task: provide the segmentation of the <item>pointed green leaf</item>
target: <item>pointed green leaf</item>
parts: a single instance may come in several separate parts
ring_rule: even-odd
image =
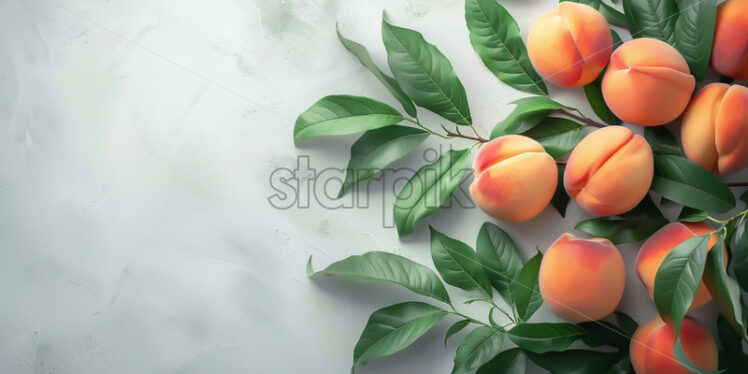
[[[581,140],[584,136],[584,125],[568,119],[555,117],[547,117],[534,127],[523,134],[538,141],[551,156],[556,159],[570,152]]]
[[[535,126],[552,112],[567,107],[551,99],[541,96],[533,96],[519,99],[509,103],[516,105],[512,112],[502,121],[495,126],[491,134],[491,139],[508,134],[517,134],[525,132]]]
[[[551,204],[559,213],[563,218],[564,216],[569,203],[570,199],[564,187],[564,181],[565,165],[558,165],[558,178],[556,190],[551,200]]]
[[[729,188],[716,176],[685,158],[672,155],[660,155],[655,157],[655,172],[651,190],[670,200],[686,206],[715,213],[723,213],[735,207],[735,199]]]
[[[484,364],[496,356],[500,352],[504,339],[504,333],[499,329],[492,327],[484,326],[480,326],[468,334],[458,348],[454,360],[454,367],[451,374],[461,374],[477,368]]]
[[[445,311],[425,303],[415,302],[408,302],[394,305],[375,311],[370,317],[354,349],[354,366],[365,364],[375,359],[393,354],[407,347],[420,337],[448,313]]]
[[[554,351],[564,351],[574,342],[588,336],[586,331],[582,328],[576,325],[567,323],[536,323],[532,324],[518,324],[507,332],[507,337],[519,347],[528,352],[543,353]]]
[[[476,251],[479,258],[492,285],[507,303],[511,303],[511,282],[517,278],[522,270],[523,264],[522,260],[511,237],[499,227],[493,224],[487,222],[482,225],[478,235],[476,246]]]
[[[742,289],[748,291],[748,218],[744,218],[737,221],[735,225],[734,231],[731,236],[730,242],[730,246],[732,253],[732,260],[730,264],[731,269],[738,283]]]
[[[512,300],[514,301],[518,315],[521,321],[527,321],[543,303],[542,295],[540,293],[538,279],[539,268],[542,261],[542,253],[539,252],[527,262],[522,269],[516,281],[511,283],[511,290]]]
[[[632,210],[616,218],[607,217],[590,219],[579,222],[574,228],[594,236],[608,239],[614,244],[637,242],[646,239],[653,234],[668,222],[649,195],[646,195],[644,199]]]
[[[372,251],[361,255],[352,256],[332,264],[325,269],[314,273],[311,267],[311,256],[308,265],[308,276],[342,276],[350,280],[367,283],[372,282],[387,282],[400,285],[418,294],[436,299],[450,304],[450,298],[442,282],[434,272],[427,267],[401,256],[385,252]]]
[[[684,206],[681,211],[676,221],[683,222],[700,222],[705,220],[709,216],[707,212],[699,210]]]
[[[383,41],[387,52],[389,65],[395,77],[402,88],[412,99],[418,105],[424,107],[445,118],[459,125],[471,125],[472,123],[467,97],[463,86],[447,58],[433,45],[428,43],[421,34],[413,30],[392,25],[383,19],[382,26]]]
[[[670,130],[663,126],[651,126],[644,128],[644,136],[650,145],[654,153],[659,155],[666,154],[680,156],[684,156],[683,152],[680,147],[675,137]]]
[[[632,318],[626,314],[619,311],[615,311],[614,313],[619,326],[624,332],[628,337],[632,337],[636,331],[639,327],[639,324]]]
[[[586,97],[596,115],[605,122],[611,125],[616,125],[621,124],[622,121],[610,110],[605,101],[602,92],[602,80],[605,73],[605,69],[603,69],[595,80],[584,87]],[[621,38],[615,31],[610,30],[613,42],[613,50],[615,50],[622,42]]]
[[[628,24],[625,14],[610,6],[602,2],[601,2],[598,9],[603,16],[608,22],[609,24],[620,27],[627,28]]]
[[[431,253],[434,264],[436,268],[446,283],[467,291],[478,291],[491,298],[492,292],[489,280],[481,264],[475,251],[466,244],[458,240],[449,237],[430,227],[431,233]]]
[[[466,326],[470,324],[470,320],[460,320],[452,325],[447,331],[445,335],[444,342],[444,346],[446,347],[448,339],[453,335],[459,332],[465,328]]]
[[[744,303],[742,299],[740,287],[736,281],[729,277],[726,271],[726,265],[723,259],[722,241],[721,238],[707,256],[704,274],[704,282],[707,287],[721,314],[733,327],[738,332],[742,338],[748,341],[748,334],[746,333],[745,318],[743,314],[743,307]]]
[[[384,128],[368,131],[351,146],[351,158],[347,167],[345,179],[338,196],[341,197],[353,184],[370,178],[380,173],[382,169],[413,151],[428,138],[429,134],[422,130],[415,128],[395,125]]]
[[[328,135],[345,135],[379,128],[396,124],[404,120],[401,114],[387,104],[369,98],[347,95],[334,95],[321,99],[299,116],[295,124],[294,133],[295,140]]]
[[[408,181],[397,195],[394,210],[395,222],[400,238],[413,232],[417,221],[433,213],[449,199],[452,193],[458,186],[469,167],[470,155],[469,149],[456,151],[452,150],[445,153],[435,162],[419,169]]]
[[[417,110],[412,101],[402,89],[396,80],[382,72],[373,61],[366,47],[356,42],[346,38],[341,34],[339,29],[336,29],[338,37],[345,48],[358,58],[362,65],[366,67],[402,105],[405,111],[413,117],[417,117]]]
[[[487,67],[499,80],[516,89],[524,92],[541,95],[548,95],[548,90],[542,78],[534,69],[531,63],[517,23],[507,10],[500,4],[494,0],[465,0],[465,14],[467,26],[470,32],[470,40],[473,48]]]
[[[632,37],[637,38],[641,38],[646,37],[658,39],[667,43],[673,45],[675,41],[675,25],[677,18],[677,9],[675,0],[623,0],[623,8]]]
[[[520,348],[513,348],[501,352],[488,362],[479,368],[476,372],[476,374],[526,374],[526,357]]]
[[[674,37],[675,41],[674,45],[683,56],[689,65],[690,71],[698,81],[702,81],[706,74],[708,64],[711,56],[714,34],[717,4],[715,0],[680,0],[678,3],[679,13],[675,22]]]
[[[663,319],[669,318],[673,321],[676,338],[678,334],[682,320],[693,301],[702,279],[708,248],[709,235],[704,235],[687,239],[673,249],[662,262],[656,273],[654,289],[654,299],[658,312]]]

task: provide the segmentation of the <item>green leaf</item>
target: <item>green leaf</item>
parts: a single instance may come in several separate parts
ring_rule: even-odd
[[[628,22],[626,18],[625,14],[610,6],[602,2],[601,2],[598,9],[603,16],[608,22],[609,24],[620,27],[628,28]]]
[[[595,218],[581,221],[574,228],[594,236],[608,239],[614,244],[637,242],[646,239],[653,234],[668,222],[649,195],[647,195],[634,209],[616,218],[604,217],[606,218]]]
[[[413,232],[417,221],[428,216],[434,212],[449,199],[453,191],[457,188],[469,166],[470,151],[466,149],[457,151],[451,150],[445,153],[435,162],[419,169],[408,181],[397,195],[394,209],[395,221],[399,236],[403,237]]]
[[[420,337],[447,314],[445,310],[420,302],[407,302],[394,305],[375,311],[370,317],[354,349],[354,366],[365,364],[375,359],[393,354],[407,347]]]
[[[351,146],[351,158],[347,166],[345,179],[338,194],[339,198],[355,183],[368,179],[380,173],[382,169],[410,153],[428,138],[429,134],[421,129],[396,125],[368,131]]]
[[[708,64],[711,56],[714,34],[717,4],[715,0],[679,0],[678,4],[679,14],[675,23],[674,36],[675,41],[674,45],[683,56],[689,65],[690,71],[698,81],[702,81],[706,74]]]
[[[491,286],[488,277],[484,271],[482,266],[475,251],[466,244],[458,240],[453,239],[441,233],[430,227],[431,233],[431,253],[434,264],[436,268],[446,283],[467,291],[480,291],[491,299],[492,293]]]
[[[719,368],[725,370],[724,374],[743,374],[748,366],[748,356],[743,352],[741,338],[735,331],[727,320],[720,316],[717,321],[717,332],[722,348],[719,353]]]
[[[745,318],[743,314],[743,304],[740,287],[736,281],[729,277],[726,271],[726,265],[723,260],[722,240],[721,238],[707,256],[704,274],[704,282],[707,287],[721,314],[733,327],[738,332],[742,338],[748,341],[748,334],[746,333]]]
[[[404,120],[401,114],[387,104],[369,98],[345,95],[326,96],[300,115],[295,123],[294,134],[295,140],[328,135],[345,135],[379,128],[396,124]]]
[[[675,27],[677,12],[676,4],[674,0],[623,0],[623,8],[632,37],[636,38],[647,37],[658,39],[667,43],[673,45],[675,41]]]
[[[605,122],[611,125],[617,125],[623,122],[610,110],[605,101],[602,92],[602,80],[605,73],[605,68],[594,81],[584,86],[585,95],[593,110],[598,117]],[[620,36],[615,31],[610,30],[613,42],[613,49],[617,48],[622,42]]]
[[[565,108],[567,107],[551,99],[541,96],[532,96],[516,100],[510,103],[516,105],[513,111],[502,121],[495,126],[491,134],[492,139],[502,135],[523,133],[536,125],[553,111]]]
[[[615,311],[614,314],[618,323],[618,325],[624,332],[628,337],[632,337],[635,333],[638,328],[639,328],[639,324],[632,318],[626,314],[619,311]]]
[[[526,352],[529,359],[542,368],[556,374],[598,374],[603,373],[615,365],[624,356],[618,352],[604,352],[585,350],[572,349],[561,352],[549,352],[540,354],[531,352]]]
[[[581,140],[584,136],[584,125],[568,119],[555,117],[547,117],[534,127],[523,134],[538,141],[551,156],[556,159],[570,152]]]
[[[496,225],[487,222],[482,225],[477,238],[476,249],[477,255],[485,270],[491,284],[499,293],[506,302],[511,304],[511,282],[518,277],[523,267],[523,262],[516,248],[515,244],[509,235]]]
[[[673,249],[662,262],[656,273],[654,289],[654,299],[658,312],[663,319],[669,318],[673,321],[676,339],[677,338],[682,320],[693,301],[702,279],[708,248],[709,235],[704,235],[687,239]]]
[[[519,347],[528,352],[543,353],[554,351],[565,351],[573,342],[587,337],[587,332],[582,328],[576,325],[567,323],[536,323],[532,324],[518,324],[507,332],[507,337]]]
[[[382,35],[388,58],[389,65],[395,77],[403,89],[417,105],[424,107],[449,120],[459,125],[471,125],[472,123],[468,102],[465,90],[448,59],[433,45],[426,42],[421,34],[413,30],[392,25],[383,19],[382,26]]]
[[[746,205],[748,205],[748,190],[747,190],[740,196],[740,200]]]
[[[500,353],[488,362],[479,368],[476,372],[476,374],[525,374],[526,366],[526,357],[520,348],[511,348],[513,349],[506,350]]]
[[[543,254],[539,252],[527,262],[522,269],[516,281],[511,284],[511,294],[517,310],[518,315],[521,321],[527,321],[543,303],[542,295],[540,293],[538,279],[539,270]]]
[[[598,321],[594,321],[578,323],[578,325],[586,330],[590,337],[585,341],[588,345],[593,346],[607,345],[615,347],[621,350],[628,350],[630,342],[631,335],[627,334],[623,329],[612,323],[602,320]]]
[[[356,42],[344,37],[336,27],[337,34],[339,39],[346,49],[358,58],[362,65],[366,67],[384,86],[393,96],[397,100],[400,102],[406,112],[412,116],[417,118],[417,110],[413,102],[402,89],[397,81],[380,70],[372,59],[366,47]]]
[[[655,171],[651,190],[677,203],[697,209],[715,213],[723,213],[735,207],[735,199],[729,188],[713,174],[685,158],[672,155],[660,155],[655,157]]]
[[[665,154],[680,156],[684,156],[683,152],[680,147],[675,137],[670,130],[663,126],[652,126],[644,128],[644,136],[650,145],[654,153],[660,155],[667,155]]]
[[[309,260],[307,270],[308,276],[341,276],[351,280],[365,283],[374,282],[387,282],[400,285],[418,294],[436,299],[446,303],[450,303],[450,299],[445,287],[436,274],[429,268],[399,255],[383,252],[374,251],[359,255],[352,256],[332,264],[325,269],[314,273],[311,266],[311,256]]]
[[[734,231],[732,234],[730,242],[730,246],[732,253],[732,260],[730,266],[738,282],[742,289],[748,291],[748,219],[744,218],[736,222]]]
[[[565,165],[558,165],[558,178],[556,190],[551,200],[551,204],[559,213],[563,218],[567,209],[570,199],[570,198],[565,190],[564,185],[564,181]]]
[[[535,71],[530,61],[517,24],[510,14],[504,7],[494,0],[465,0],[465,14],[467,26],[470,32],[470,38],[473,48],[487,67],[499,80],[516,89],[525,92],[540,95],[548,95],[548,90],[540,75]]]
[[[461,374],[477,368],[484,364],[496,356],[500,352],[504,339],[504,333],[499,329],[493,327],[481,326],[469,333],[458,348],[455,356],[452,374]]]
[[[708,217],[708,213],[704,211],[699,210],[684,206],[681,211],[676,221],[683,222],[699,222],[703,221]]]
[[[466,326],[470,324],[470,320],[460,320],[452,325],[447,331],[445,335],[444,342],[444,346],[446,347],[448,339],[453,335],[459,332],[465,328]]]

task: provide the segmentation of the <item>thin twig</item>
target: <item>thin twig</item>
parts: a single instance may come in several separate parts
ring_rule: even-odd
[[[729,187],[748,187],[748,182],[728,182],[725,184]]]
[[[606,127],[606,126],[591,119],[580,115],[577,115],[568,111],[564,109],[561,109],[557,111],[569,117],[584,123],[584,124],[595,127],[601,128]]]

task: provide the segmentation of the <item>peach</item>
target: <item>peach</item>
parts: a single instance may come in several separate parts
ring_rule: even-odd
[[[634,134],[624,126],[610,126],[595,131],[586,136],[573,150],[568,160],[564,176],[565,191],[588,213],[598,216],[620,215],[632,209],[646,196],[653,178],[654,167],[653,154],[650,146],[642,136]]]
[[[537,141],[523,135],[506,135],[495,139],[485,144],[478,153],[474,162],[474,170],[475,178],[470,187],[470,194],[478,206],[488,214],[500,220],[511,222],[519,222],[529,220],[541,212],[549,203],[555,192],[558,176],[558,171],[554,160]]]
[[[606,65],[612,50],[612,38],[608,24],[602,15],[595,9],[587,5],[571,2],[561,2],[556,10],[541,16],[534,24],[528,36],[527,48],[530,60],[539,74],[549,81],[557,85],[565,87],[579,87],[594,81]]]
[[[635,263],[636,274],[644,284],[650,298],[653,298],[654,287],[656,274],[663,260],[671,250],[684,241],[690,238],[708,234],[715,230],[707,224],[702,222],[697,223],[675,222],[666,225],[656,232],[648,239],[644,242],[637,256]],[[705,304],[712,299],[704,283],[702,281],[690,309],[696,308]],[[718,238],[714,235],[712,235],[709,242],[709,251]],[[723,252],[723,256],[726,256],[726,252]]]
[[[686,155],[690,160],[706,169],[719,174],[728,174],[738,171],[748,165],[748,88],[738,85],[729,86],[723,83],[713,83],[706,86],[695,95],[683,116],[681,132],[683,148]]]
[[[625,286],[625,269],[623,259],[617,248],[609,240],[600,238],[580,239],[566,232],[549,247],[544,255],[539,272],[539,283],[541,294],[546,304],[557,315],[567,320],[578,322],[602,319],[613,312],[622,298]]]
[[[631,339],[630,348],[630,356],[633,368],[637,374],[690,374],[690,372],[677,361],[672,353],[675,343],[674,329],[657,317],[655,319],[639,327]],[[692,363],[702,369],[712,371],[718,368],[718,351],[715,341],[703,325],[696,319],[686,316],[682,323],[679,336],[683,349]]]
[[[612,53],[608,67],[602,81],[602,92],[606,103],[613,113],[625,122],[645,126],[661,125],[674,120],[685,110],[695,86],[695,78],[691,75],[687,62],[675,48],[659,40],[648,38],[639,38],[625,42]]]
[[[748,33],[745,32],[748,28],[748,0],[728,0],[719,5],[717,9],[714,39],[711,60],[711,65],[714,70],[723,75],[729,76],[739,80],[748,80]]]

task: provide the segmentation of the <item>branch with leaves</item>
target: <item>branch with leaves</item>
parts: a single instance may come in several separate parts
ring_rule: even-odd
[[[418,223],[446,203],[467,173],[472,149],[503,135],[522,134],[535,140],[557,161],[559,178],[563,177],[567,154],[583,139],[585,126],[602,127],[623,124],[607,105],[602,93],[602,75],[584,87],[584,93],[599,122],[552,98],[544,81],[531,64],[517,22],[503,6],[495,0],[465,0],[465,18],[471,45],[488,70],[501,82],[531,96],[512,101],[513,110],[493,128],[488,138],[480,135],[473,120],[465,89],[447,57],[417,31],[393,25],[383,18],[382,35],[391,77],[377,66],[364,46],[337,33],[341,42],[391,94],[406,114],[381,101],[360,96],[338,95],[324,97],[299,116],[294,129],[294,141],[323,136],[364,133],[351,147],[351,156],[339,195],[413,152],[430,137],[474,143],[468,148],[446,151],[433,163],[422,166],[397,194],[394,211],[396,229],[400,237],[414,233]],[[391,282],[439,302],[437,306],[415,300],[374,311],[354,350],[354,366],[401,351],[448,315],[459,318],[446,332],[445,340],[469,326],[474,326],[457,349],[453,374],[478,369],[477,373],[522,373],[528,360],[551,372],[600,373],[632,372],[628,358],[628,343],[638,324],[618,311],[608,320],[576,324],[527,322],[542,303],[537,286],[537,274],[543,254],[539,253],[524,263],[512,240],[498,227],[487,222],[480,230],[475,251],[468,245],[431,229],[431,255],[440,277],[427,267],[398,256],[382,252],[371,252],[339,261],[316,273],[308,262],[308,275],[337,275],[361,282]],[[743,372],[748,361],[740,342],[748,339],[744,293],[748,288],[748,210],[724,220],[713,216],[735,210],[738,203],[730,188],[747,186],[742,182],[727,183],[687,158],[672,133],[666,127],[645,127],[644,135],[654,154],[654,175],[649,194],[632,210],[618,216],[584,219],[574,229],[621,244],[644,241],[670,222],[657,205],[681,204],[678,222],[710,222],[716,226],[713,233],[684,241],[668,254],[656,274],[654,297],[659,314],[675,324],[675,336],[702,279],[720,308],[719,335],[725,357],[720,365],[730,373]],[[611,25],[629,29],[633,37],[652,37],[670,44],[683,55],[692,74],[700,81],[706,77],[714,33],[716,0],[622,0],[623,12],[600,0],[571,0],[596,8]],[[466,315],[454,305],[442,281],[474,295],[467,303],[485,303],[489,309],[484,318]],[[551,204],[563,218],[570,199],[560,178]],[[452,124],[427,125],[419,117],[420,107],[434,113]],[[686,357],[678,340],[673,353],[676,359],[692,372],[703,373]],[[710,240],[717,241],[712,247],[729,251],[731,260],[727,265],[719,250],[709,250]],[[614,49],[623,43],[618,33],[611,29]],[[585,349],[567,349],[575,342],[585,343]],[[506,338],[517,347],[503,349]],[[608,345],[607,352],[591,348]],[[748,192],[740,198],[748,204]],[[496,290],[501,300],[493,299]]]

